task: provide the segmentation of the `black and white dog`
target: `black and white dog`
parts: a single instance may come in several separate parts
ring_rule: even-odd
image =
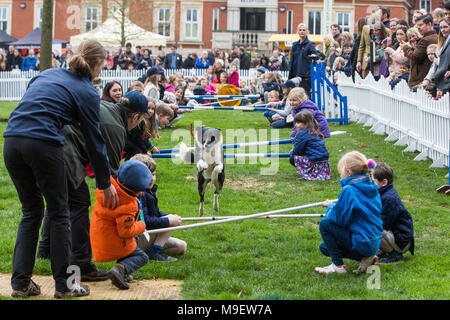
[[[195,163],[198,171],[198,190],[200,197],[199,215],[202,216],[204,211],[204,197],[207,185],[211,182],[215,187],[213,208],[217,211],[219,210],[219,204],[218,197],[222,189],[225,180],[223,144],[221,129],[206,127],[196,127],[196,134],[194,138],[195,144],[194,152],[192,153],[183,142],[180,146],[180,158],[186,163]]]

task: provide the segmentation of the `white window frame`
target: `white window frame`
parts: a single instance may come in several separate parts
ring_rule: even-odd
[[[9,21],[9,7],[4,6],[0,6],[0,30],[4,31],[4,32],[8,33]]]
[[[294,33],[293,24],[293,10],[287,10],[286,15],[286,32],[287,34],[291,34]]]
[[[432,1],[430,0],[420,0],[420,9],[425,9],[426,11],[431,13],[432,11]]]
[[[220,27],[219,17],[220,15],[219,8],[213,8],[213,13],[212,30],[214,31],[218,31]]]
[[[42,29],[42,24],[43,10],[43,6],[38,6],[37,9],[38,11],[37,24],[40,29]]]
[[[198,39],[200,30],[199,29],[200,25],[199,20],[200,10],[197,8],[186,8],[185,11],[184,32],[184,38],[187,39]],[[196,34],[193,34],[193,31],[195,25],[196,27]],[[192,19],[188,19],[189,15],[190,12],[190,18]],[[196,19],[194,22],[194,15]],[[187,27],[190,26],[190,28]],[[187,32],[190,31],[190,33]],[[195,16],[194,14],[195,11]]]
[[[170,38],[172,34],[172,8],[162,7],[164,8],[158,8],[157,13],[157,20],[156,18],[157,24],[156,28],[156,33],[167,37]],[[160,33],[160,28],[159,28],[162,23],[164,29],[165,31],[168,24],[168,35],[164,33],[166,32]],[[167,20],[165,19],[161,20],[160,18],[161,14],[161,11],[164,11],[163,17],[166,17],[166,13],[167,11],[169,12],[169,16]]]
[[[351,12],[345,11],[337,11],[336,14],[336,24],[338,24],[340,26],[341,30],[341,32],[346,32],[344,31],[351,32]],[[347,22],[349,23],[347,24],[345,24],[345,16],[349,17],[348,18]],[[342,23],[339,23],[339,16],[343,17],[342,18]]]
[[[84,25],[84,29],[86,32],[95,29],[99,24],[99,13],[100,11],[98,7],[86,7],[85,10]],[[90,19],[88,19],[88,11],[91,11],[90,17]],[[95,19],[92,18],[93,14],[92,15],[93,12],[92,11],[95,11]],[[93,27],[93,25],[95,22],[95,27]],[[90,26],[88,29],[88,24],[90,24]]]
[[[307,22],[309,34],[321,34],[323,26],[323,14],[322,10],[308,10],[307,13]],[[317,13],[318,11],[320,14],[320,29],[319,31],[315,30]],[[310,13],[314,13],[314,19],[313,28],[311,28],[309,27],[310,19],[309,21]]]

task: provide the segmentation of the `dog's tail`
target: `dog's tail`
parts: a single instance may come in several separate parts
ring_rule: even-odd
[[[187,164],[191,164],[194,163],[194,153],[186,146],[184,142],[181,142],[179,150],[179,157],[183,162]]]

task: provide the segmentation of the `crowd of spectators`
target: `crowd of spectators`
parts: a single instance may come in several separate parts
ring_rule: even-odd
[[[400,81],[406,81],[411,89],[424,88],[432,97],[439,98],[450,88],[449,58],[450,54],[449,43],[450,1],[446,1],[443,8],[437,8],[430,12],[423,10],[416,10],[413,15],[411,24],[404,20],[391,16],[389,7],[381,7],[369,16],[361,18],[355,23],[355,33],[342,32],[339,25],[331,25],[330,34],[324,36],[324,42],[316,46],[311,42],[307,44],[319,52],[314,61],[323,61],[330,76],[336,80],[338,71],[354,77],[357,72],[364,79],[370,72],[376,81],[383,78],[394,88]],[[255,47],[237,47],[227,50],[222,50],[216,47],[211,50],[203,50],[199,56],[195,51],[187,52],[184,59],[175,45],[171,46],[168,53],[161,49],[156,55],[151,49],[138,46],[133,48],[130,42],[124,47],[108,53],[104,65],[104,70],[148,70],[152,67],[167,69],[197,69],[204,70],[204,76],[209,84],[232,83],[246,91],[255,92],[262,91],[262,83],[266,83],[261,75],[265,74],[272,79],[271,72],[290,71],[288,78],[305,77],[301,70],[310,68],[295,55],[294,47],[283,50],[276,48],[269,57],[258,53]],[[5,53],[0,48],[0,71],[19,69],[23,71],[39,69],[39,54],[35,54],[34,50],[29,50],[29,54],[24,57],[11,45]],[[63,54],[53,53],[53,67],[68,68],[68,63],[74,54],[69,44]],[[236,73],[241,70],[256,69],[259,75],[243,85]],[[308,85],[304,83],[302,87],[309,91]],[[196,84],[201,79],[195,78]]]

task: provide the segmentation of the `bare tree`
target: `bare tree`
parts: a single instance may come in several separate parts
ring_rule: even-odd
[[[54,0],[43,0],[43,11],[42,20],[41,37],[40,60],[40,70],[41,72],[52,67],[52,52],[53,30],[53,10]]]

